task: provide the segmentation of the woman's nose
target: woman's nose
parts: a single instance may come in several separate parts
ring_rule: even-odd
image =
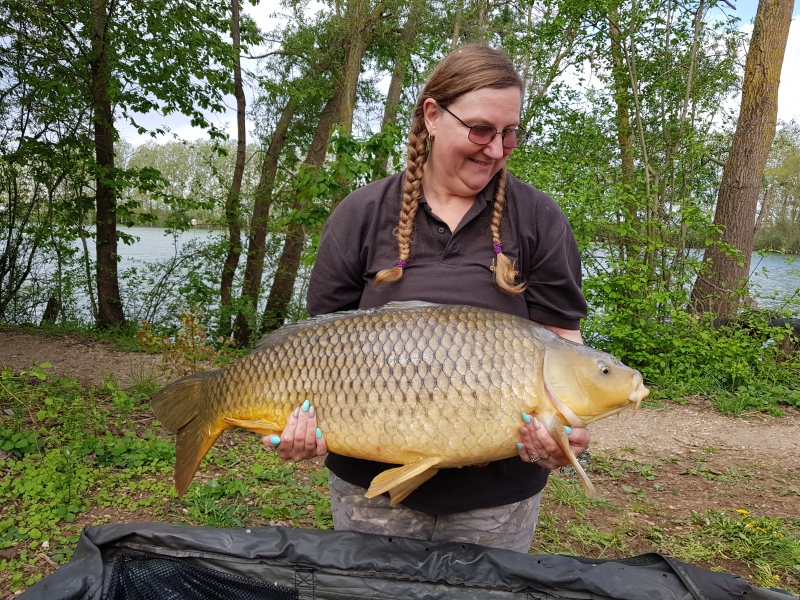
[[[502,158],[504,155],[504,148],[502,144],[502,136],[498,134],[494,137],[490,143],[485,146],[483,150],[486,155],[491,158],[496,160]]]

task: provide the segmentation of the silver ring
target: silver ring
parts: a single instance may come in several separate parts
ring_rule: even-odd
[[[536,458],[532,458],[530,459],[531,463],[535,463],[542,459],[544,457],[538,457]]]

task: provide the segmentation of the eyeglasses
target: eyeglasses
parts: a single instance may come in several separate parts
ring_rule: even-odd
[[[493,141],[496,135],[501,135],[502,143],[503,147],[511,149],[515,148],[520,145],[524,144],[527,138],[527,134],[522,128],[516,128],[502,131],[498,131],[494,126],[487,124],[483,124],[469,125],[445,107],[441,105],[438,105],[445,111],[450,114],[471,131],[468,135],[469,140],[478,145],[487,145]]]

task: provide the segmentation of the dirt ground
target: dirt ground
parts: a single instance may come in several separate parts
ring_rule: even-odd
[[[0,367],[7,366],[16,372],[29,368],[33,362],[38,364],[48,362],[53,365],[46,373],[66,377],[71,377],[87,385],[100,386],[107,375],[112,375],[123,388],[127,388],[147,376],[159,376],[158,366],[161,358],[154,355],[113,351],[108,345],[70,335],[63,337],[47,337],[10,330],[4,331],[0,330]]]
[[[623,513],[598,508],[590,517],[599,531],[623,530],[643,531],[656,524],[665,535],[678,532],[686,526],[685,517],[693,511],[745,509],[762,516],[796,518],[800,517],[800,421],[800,411],[783,406],[787,416],[781,418],[758,414],[730,418],[715,412],[707,401],[699,399],[685,404],[667,402],[663,408],[643,408],[635,415],[630,411],[591,425],[593,438],[591,453],[610,464],[628,461],[635,466],[627,472],[606,475],[594,468],[589,471],[601,497],[624,509]],[[74,337],[49,338],[16,331],[0,331],[0,368],[5,365],[16,371],[28,368],[32,361],[53,363],[49,373],[73,377],[88,385],[99,385],[109,373],[125,388],[151,375],[159,379],[159,357],[138,353],[118,352],[103,344]],[[628,552],[647,552],[653,549],[645,536],[629,535]],[[751,576],[738,562],[722,566],[730,572]],[[641,473],[641,464],[652,468],[658,480]],[[793,587],[800,584],[793,576],[788,584]]]

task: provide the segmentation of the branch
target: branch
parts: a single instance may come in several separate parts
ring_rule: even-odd
[[[759,212],[754,229],[754,239],[757,238],[763,225],[763,221],[768,209],[772,187],[771,182],[766,188],[762,202],[761,209]]]
[[[721,167],[725,168],[727,163],[720,160],[712,156],[706,156],[705,158]]]
[[[674,152],[677,152],[679,146],[682,140],[686,117],[691,97],[691,91],[693,78],[695,73],[697,48],[699,37],[704,6],[704,1],[701,0],[696,13],[695,20],[694,34],[692,42],[690,66],[687,81],[686,92],[680,122],[680,128],[678,138],[675,143]]]
[[[282,51],[274,51],[259,55],[242,54],[243,57],[250,59],[260,59],[272,56],[284,56],[304,58],[308,58],[306,54],[297,53]]]

